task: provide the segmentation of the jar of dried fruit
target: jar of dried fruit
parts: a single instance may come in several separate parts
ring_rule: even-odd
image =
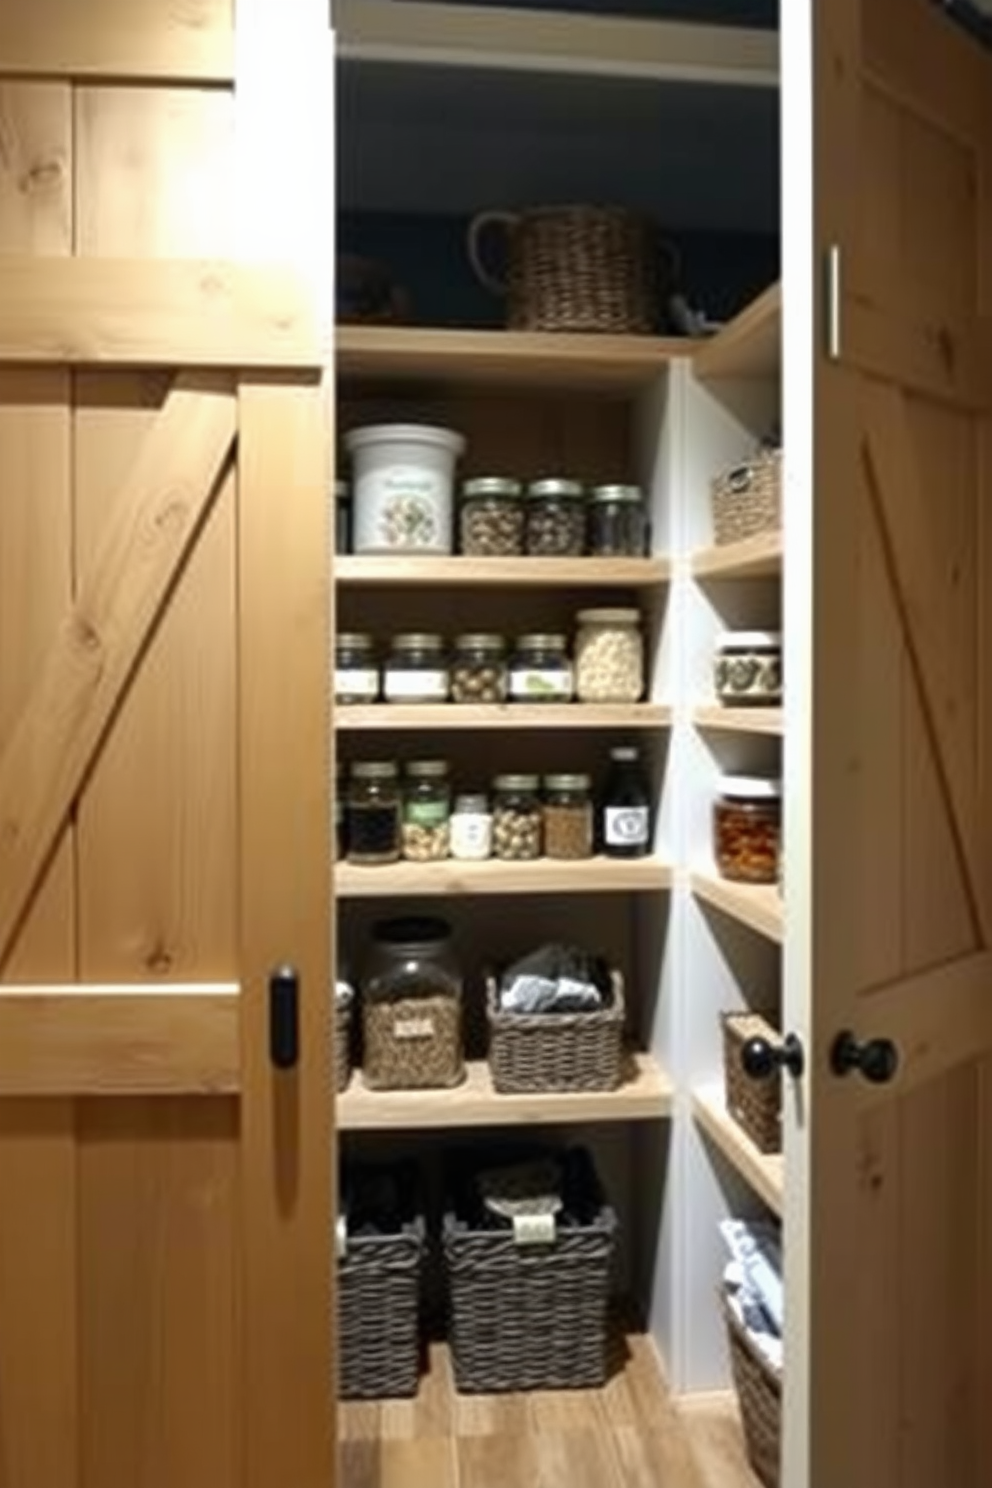
[[[776,884],[778,876],[781,836],[781,785],[780,781],[759,777],[726,776],[721,780],[719,796],[713,810],[715,858],[719,872],[725,879],[752,884]]]

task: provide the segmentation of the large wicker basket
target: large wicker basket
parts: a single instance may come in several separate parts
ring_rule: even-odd
[[[363,1233],[350,1237],[338,1262],[337,1305],[339,1369],[339,1395],[341,1399],[410,1397],[417,1392],[420,1370],[420,1281],[425,1242],[425,1220],[409,1206],[401,1228],[396,1233]]]
[[[507,319],[510,329],[531,331],[648,334],[657,330],[674,278],[674,256],[648,220],[622,209],[579,205],[541,208],[519,214],[488,212],[475,219],[470,229],[469,250],[477,275],[490,290],[507,295]],[[505,285],[485,269],[481,252],[481,233],[496,224],[508,231],[508,279]]]
[[[617,1088],[622,1080],[625,1010],[623,977],[618,971],[611,972],[611,1000],[609,1006],[597,1012],[521,1014],[500,1009],[498,982],[493,976],[487,980],[487,1012],[489,1028],[489,1062],[494,1089],[499,1093],[604,1091]]]
[[[444,1218],[443,1243],[450,1312],[449,1334],[456,1386],[460,1392],[511,1392],[544,1389],[598,1388],[605,1382],[608,1366],[608,1305],[617,1226],[615,1213],[606,1205],[590,1160],[585,1153],[579,1155],[587,1169],[594,1216],[589,1224],[559,1229],[554,1243],[520,1247],[511,1228],[474,1229],[459,1215],[458,1201],[450,1202]]]
[[[722,545],[737,542],[767,532],[780,530],[781,524],[781,451],[771,449],[762,451],[750,460],[720,473],[711,483],[711,498],[715,544]]]
[[[760,1014],[749,1013],[724,1013],[722,1019],[726,1105],[730,1115],[743,1129],[763,1154],[775,1153],[781,1151],[781,1113],[782,1103],[781,1076],[777,1074],[766,1080],[755,1080],[745,1072],[742,1061],[742,1048],[751,1038],[762,1038],[774,1045],[781,1043],[781,1036]]]
[[[781,1405],[781,1377],[750,1338],[731,1308],[724,1290],[721,1294],[721,1303],[728,1337],[732,1374],[740,1408],[747,1455],[753,1470],[765,1488],[779,1488],[780,1477]]]

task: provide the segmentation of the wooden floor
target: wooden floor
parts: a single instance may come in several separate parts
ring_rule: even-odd
[[[461,1397],[454,1391],[446,1346],[432,1346],[430,1370],[415,1401],[342,1404],[339,1420],[342,1463],[340,1488],[759,1488],[743,1457],[739,1422],[731,1396],[695,1397],[676,1406],[666,1388],[652,1343],[640,1336],[627,1340],[625,1365],[601,1391]]]

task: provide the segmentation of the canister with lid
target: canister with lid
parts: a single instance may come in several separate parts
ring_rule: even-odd
[[[589,514],[589,545],[592,555],[606,557],[640,557],[646,553],[648,544],[648,522],[643,493],[639,486],[614,484],[598,486],[592,492]]]
[[[778,705],[782,698],[782,636],[780,631],[725,631],[718,637],[714,668],[714,689],[719,701],[726,706]]]
[[[586,536],[586,501],[584,488],[580,482],[566,477],[551,477],[534,481],[528,486],[526,501],[526,552],[533,556],[581,556],[585,550]]]
[[[383,671],[383,695],[386,702],[414,704],[447,702],[449,689],[449,668],[443,640],[439,635],[427,633],[402,633],[393,637],[389,653]]]
[[[363,1079],[372,1089],[407,1089],[452,1086],[464,1078],[462,1038],[462,976],[453,951],[451,927],[444,920],[411,917],[377,923],[373,932],[373,947],[361,989],[364,1055]]]
[[[558,634],[529,634],[519,637],[509,670],[509,695],[512,702],[541,703],[556,703],[569,702],[573,699],[574,683],[573,667],[568,654],[566,636]]]
[[[723,877],[733,881],[757,884],[776,884],[778,875],[781,834],[781,782],[775,779],[745,776],[726,776],[721,779],[719,796],[713,807],[714,850],[717,867]]]
[[[575,663],[577,696],[580,701],[594,703],[631,703],[639,701],[643,694],[645,681],[644,644],[639,610],[625,608],[604,608],[579,611]]]
[[[482,476],[467,480],[462,484],[459,517],[459,532],[461,552],[467,556],[494,557],[517,556],[523,552],[525,520],[522,500],[523,488],[520,480],[505,476]]]
[[[344,705],[354,705],[374,702],[378,698],[380,682],[379,669],[376,663],[373,638],[369,634],[341,632],[337,635],[335,645],[334,693],[336,703]]]

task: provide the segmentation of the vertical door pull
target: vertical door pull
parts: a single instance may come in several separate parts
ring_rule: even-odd
[[[297,1067],[299,1057],[299,975],[293,967],[285,965],[273,970],[269,979],[269,1034],[271,1062],[276,1069],[287,1070]]]
[[[826,347],[828,359],[839,362],[841,355],[841,299],[842,295],[841,272],[841,248],[835,244],[828,247],[826,262]]]

